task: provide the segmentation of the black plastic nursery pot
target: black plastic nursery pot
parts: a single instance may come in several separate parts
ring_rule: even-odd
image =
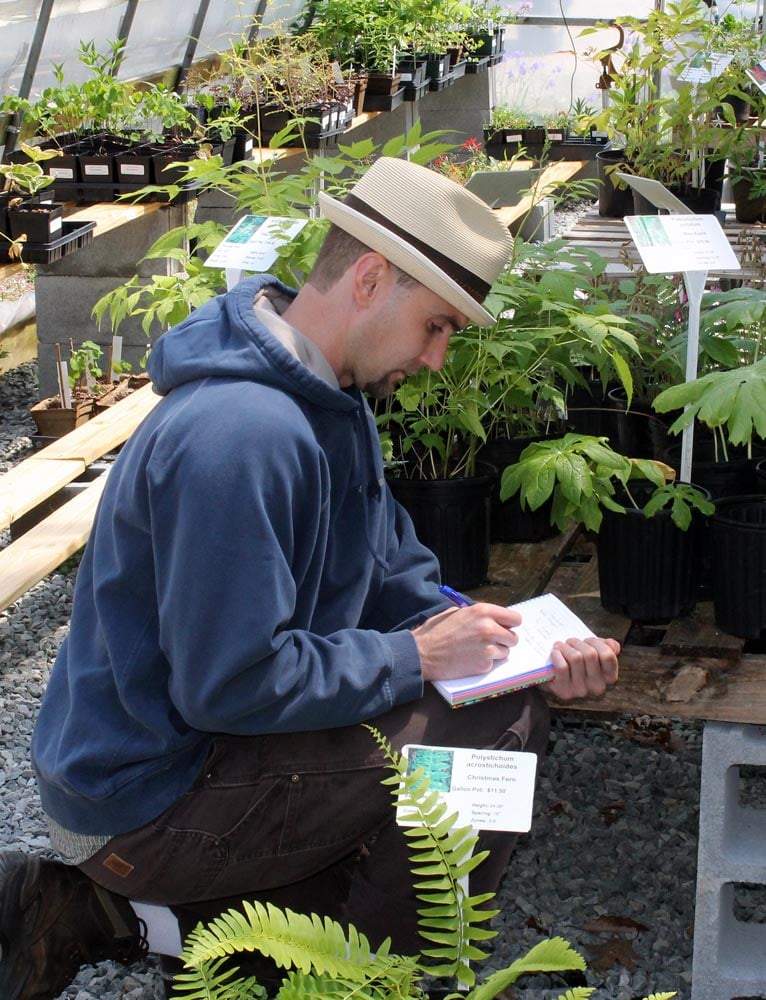
[[[607,395],[608,405],[615,410],[612,424],[614,439],[610,441],[613,447],[622,454],[634,458],[660,459],[668,446],[668,426],[651,411],[651,403],[647,400],[634,400],[629,409],[625,390],[620,386],[608,390]]]
[[[37,201],[29,200],[17,206],[8,208],[8,218],[10,234],[15,240],[25,235],[27,244],[48,244],[62,232],[64,206],[60,203],[42,203]]]
[[[609,168],[625,166],[626,162],[624,149],[606,148],[599,150],[596,154],[599,186],[598,203],[599,215],[603,217],[620,218],[632,214],[633,210],[632,190],[629,186],[619,187],[614,183]]]
[[[710,521],[710,542],[711,562],[715,568],[712,581],[712,592],[715,624],[725,632],[747,639],[766,639],[766,495],[754,494],[730,497],[716,501],[716,511]]]
[[[518,494],[504,501],[500,500],[500,476],[505,468],[518,462],[521,452],[530,444],[544,439],[540,436],[520,438],[499,437],[489,440],[481,451],[481,458],[499,470],[491,495],[490,540],[507,543],[542,541],[559,533],[559,529],[549,521],[553,500],[545,502],[536,511],[523,507]]]
[[[661,623],[692,613],[698,599],[697,554],[702,541],[705,518],[695,512],[690,527],[684,532],[673,523],[669,509],[661,510],[647,518],[642,511],[626,505],[625,515],[605,510],[597,539],[597,555],[601,605],[609,612],[621,614],[635,621],[646,623]],[[652,484],[631,483],[631,493],[640,507],[654,490]]]
[[[761,194],[756,195],[755,191],[760,187],[763,191],[763,185],[757,182],[763,179],[762,171],[757,169],[743,168],[737,176],[731,180],[731,194],[735,207],[735,217],[737,221],[745,223],[756,223],[766,221],[766,196]]]
[[[715,214],[719,212],[721,203],[721,191],[714,188],[702,188],[695,190],[682,191],[678,189],[670,188],[668,189],[688,208],[695,214]],[[632,194],[634,215],[655,215],[660,211],[655,205],[633,188]]]
[[[715,444],[711,438],[695,436],[692,448],[692,471],[691,476],[694,482],[709,491],[713,500],[731,496],[755,493],[759,490],[756,474],[756,467],[759,461],[766,457],[766,447],[762,444],[752,444],[750,455],[744,446],[728,446],[727,457],[716,451]],[[668,446],[662,458],[678,472],[680,468],[682,452],[682,441]]]
[[[394,496],[407,511],[412,519],[418,539],[435,554],[439,562],[442,580],[457,588],[469,588],[479,586],[486,580],[489,563],[490,543],[490,496],[496,477],[496,470],[487,468],[486,472],[472,477],[443,480],[422,480],[388,477],[388,482]]]

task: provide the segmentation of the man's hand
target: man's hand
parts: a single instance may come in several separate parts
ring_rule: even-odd
[[[420,657],[423,677],[426,681],[451,679],[488,672],[497,660],[505,658],[510,647],[516,644],[518,638],[511,630],[521,622],[521,615],[516,611],[489,603],[477,603],[465,608],[448,610],[434,616],[413,631]]]
[[[555,669],[555,676],[543,685],[543,688],[563,701],[586,697],[600,697],[618,678],[618,655],[620,651],[620,645],[615,639],[588,638],[584,640],[574,639],[554,644],[552,655],[552,662]]]
[[[424,681],[442,680],[487,673],[496,662],[504,658],[518,639],[512,629],[521,624],[521,615],[517,611],[489,603],[478,603],[465,608],[445,611],[432,617],[413,631],[420,657]],[[620,644],[614,639],[589,638],[584,640],[572,639],[554,644],[551,657],[555,672],[554,677],[543,687],[560,700],[600,696],[618,679],[618,658]]]

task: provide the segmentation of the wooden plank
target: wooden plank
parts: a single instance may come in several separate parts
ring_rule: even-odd
[[[59,566],[64,561],[83,547],[89,537],[96,508],[105,484],[107,474],[97,478],[86,488],[0,552],[0,610],[5,609],[34,585]]]
[[[620,676],[618,682],[599,699],[583,699],[570,702],[561,702],[548,695],[551,705],[564,710],[600,714],[615,714],[650,715],[692,720],[710,720],[766,725],[766,693],[763,682],[766,671],[766,657],[746,655],[732,667],[725,661],[703,657],[678,657],[662,655],[655,649],[625,645],[620,656]]]
[[[745,643],[744,639],[720,631],[715,625],[713,607],[709,600],[698,604],[689,616],[672,621],[663,637],[661,649],[666,655],[703,656],[736,661],[741,657]]]
[[[509,544],[497,543],[491,546],[488,581],[485,585],[468,591],[473,599],[505,605],[521,601],[540,593],[544,589],[554,570],[570,547],[580,529],[573,525],[565,532],[539,542]]]
[[[88,465],[125,442],[136,427],[161,399],[148,384],[142,387],[79,427],[46,446],[39,454],[42,459],[80,459]]]
[[[551,164],[546,167],[529,194],[523,196],[517,204],[512,206],[506,206],[495,209],[502,222],[508,227],[513,223],[525,216],[536,203],[561,184],[572,179],[584,166],[584,161],[565,161],[561,160]]]
[[[137,204],[117,203],[98,203],[74,210],[66,214],[67,221],[82,222],[96,221],[94,236],[105,234],[127,223],[150,214],[166,206],[159,202]]]
[[[78,476],[85,472],[86,465],[82,459],[46,459],[35,455],[21,462],[0,477],[0,529],[8,527],[11,523],[65,486]]]

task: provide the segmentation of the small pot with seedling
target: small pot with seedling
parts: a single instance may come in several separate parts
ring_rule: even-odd
[[[85,341],[76,350],[71,344],[68,365],[62,359],[60,349],[57,344],[58,361],[57,365],[60,391],[58,395],[42,399],[30,408],[30,413],[36,424],[39,435],[44,438],[58,438],[89,420],[94,415],[96,398],[109,387],[99,382],[103,373],[98,361],[103,353],[101,346],[92,341]]]
[[[23,144],[22,149],[28,159],[0,165],[0,174],[5,180],[7,227],[2,230],[11,245],[7,251],[11,258],[20,258],[24,243],[48,244],[61,234],[63,215],[63,204],[42,200],[40,193],[54,182],[54,178],[45,173],[42,162],[55,156],[57,152]]]

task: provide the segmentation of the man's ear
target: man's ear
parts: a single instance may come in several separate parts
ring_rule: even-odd
[[[390,264],[379,252],[371,251],[358,258],[354,267],[354,291],[358,306],[363,308],[372,303],[388,285],[392,276]]]

